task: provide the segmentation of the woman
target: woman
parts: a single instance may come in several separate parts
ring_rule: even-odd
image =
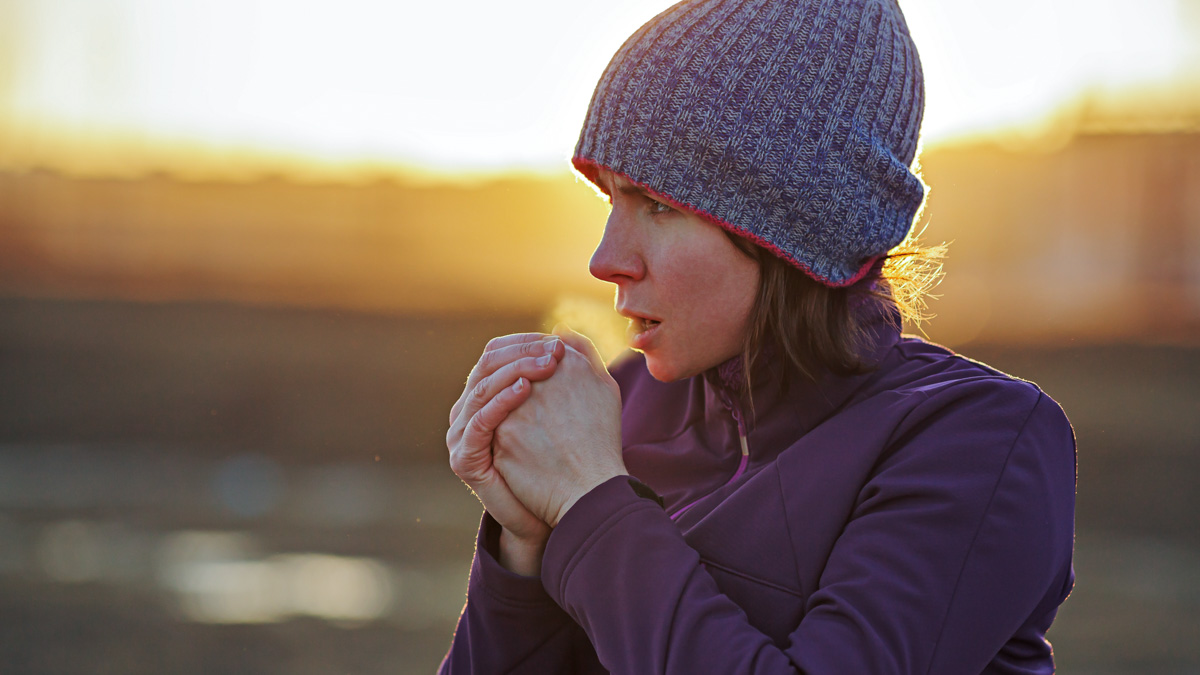
[[[607,370],[588,341],[577,334],[507,336],[490,342],[453,410],[447,439],[453,469],[476,491],[486,508],[462,616],[443,673],[1041,673],[1054,671],[1046,631],[1073,584],[1074,438],[1060,407],[1034,386],[899,332],[904,260],[921,252],[904,243],[925,195],[912,170],[923,103],[921,68],[901,12],[892,0],[717,1],[679,3],[645,25],[615,54],[596,90],[572,163],[611,200],[612,212],[589,268],[617,288],[617,310],[630,319],[633,355]]]

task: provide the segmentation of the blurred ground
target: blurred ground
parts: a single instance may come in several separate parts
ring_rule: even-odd
[[[6,673],[432,673],[448,643],[463,595],[479,505],[443,464],[445,416],[478,352],[491,335],[539,328],[538,317],[440,318],[252,308],[214,304],[151,304],[0,299],[0,670]],[[1038,383],[1064,406],[1076,427],[1080,450],[1076,587],[1051,635],[1064,674],[1200,673],[1200,495],[1193,486],[1200,464],[1200,350],[1166,346],[1106,345],[1007,348],[978,345],[963,352]]]

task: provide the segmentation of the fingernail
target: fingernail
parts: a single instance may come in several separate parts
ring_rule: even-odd
[[[524,390],[525,382],[524,378],[520,378],[513,384],[512,388],[515,393],[519,393]]]
[[[539,358],[538,358],[536,362],[538,366],[549,366],[554,359],[552,354],[548,354]]]

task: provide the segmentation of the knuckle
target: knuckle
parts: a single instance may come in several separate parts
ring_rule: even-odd
[[[481,371],[487,371],[493,364],[496,358],[496,351],[490,350],[484,352],[478,363],[478,369]]]
[[[477,400],[483,400],[486,396],[488,385],[491,379],[490,377],[488,378],[484,378],[472,389],[471,396]]]
[[[477,435],[485,435],[491,432],[481,414],[477,413],[472,418],[468,424],[470,431]]]

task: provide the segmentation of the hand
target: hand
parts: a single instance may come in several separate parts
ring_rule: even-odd
[[[451,468],[475,493],[488,511],[504,529],[501,538],[501,564],[518,573],[535,575],[540,567],[541,552],[549,533],[549,527],[520,503],[493,465],[492,450],[494,428],[531,395],[532,382],[544,380],[553,374],[567,348],[557,337],[534,333],[505,336],[491,340],[470,374],[463,392],[451,410],[446,438]]]
[[[519,408],[513,409],[495,430],[493,444],[495,465],[515,496],[537,517],[553,527],[578,499],[598,485],[615,476],[627,474],[622,457],[620,425],[621,404],[620,391],[591,342],[581,335],[565,330],[559,334],[569,346],[553,377],[532,385],[532,394]]]

